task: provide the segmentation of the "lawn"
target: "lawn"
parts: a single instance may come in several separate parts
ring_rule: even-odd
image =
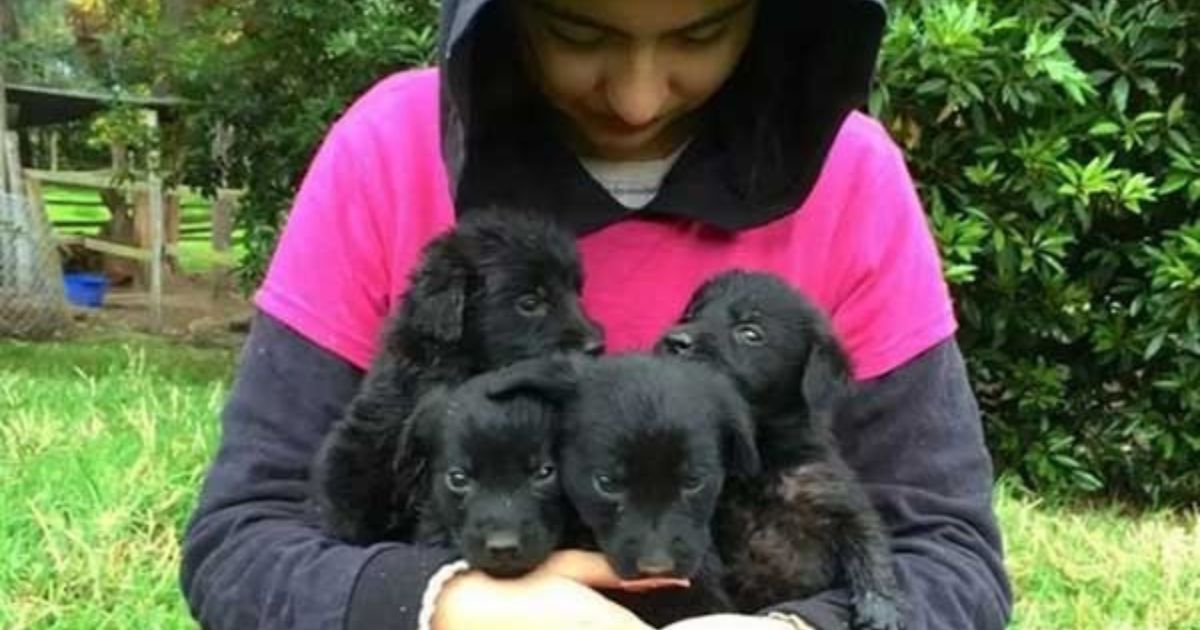
[[[176,587],[177,540],[218,433],[216,419],[236,356],[230,351],[193,349],[146,338],[123,337],[36,345],[0,341],[0,503],[6,508],[0,522],[0,628],[191,628]],[[1128,517],[1111,510],[1072,510],[1038,503],[1005,485],[997,500],[1019,603],[1014,629],[1054,629],[1171,630],[1200,628],[1200,519],[1194,514],[1157,514]]]

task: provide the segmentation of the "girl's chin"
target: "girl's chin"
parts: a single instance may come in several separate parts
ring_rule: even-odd
[[[663,126],[656,125],[642,130],[631,131],[620,131],[589,129],[585,136],[587,153],[603,159],[622,160],[648,160],[660,158],[670,154],[678,143],[671,143],[663,132]]]

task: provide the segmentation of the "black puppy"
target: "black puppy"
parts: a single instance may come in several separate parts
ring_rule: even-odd
[[[540,564],[559,543],[568,511],[561,491],[555,461],[555,445],[562,402],[574,392],[570,362],[536,358],[474,377],[456,388],[440,388],[423,397],[410,419],[396,455],[397,482],[411,488],[420,518],[415,538],[422,542],[456,546],[471,566],[500,577],[520,575]]]
[[[622,578],[657,577],[690,578],[691,588],[635,595],[609,594],[656,626],[689,616],[728,609],[729,603],[720,586],[720,564],[712,549],[711,519],[727,475],[750,475],[759,468],[748,409],[728,378],[705,366],[668,357],[627,355],[589,360],[581,371],[577,395],[567,407],[559,461],[566,493],[617,574]]]
[[[405,422],[420,396],[435,387],[457,385],[471,376],[524,359],[572,349],[596,354],[602,350],[602,333],[579,307],[582,274],[573,238],[547,218],[511,210],[489,209],[467,213],[453,230],[434,239],[427,247],[395,315],[386,326],[379,351],[356,397],[318,450],[312,473],[318,516],[329,532],[352,542],[411,539],[415,525],[409,488],[395,483],[394,457]]]
[[[718,275],[701,287],[692,298],[680,323],[667,333],[655,350],[703,362],[731,376],[752,408],[763,471],[757,478],[731,481],[717,511],[716,544],[727,569],[725,584],[739,610],[756,610],[783,601],[797,599],[842,583],[850,589],[855,629],[890,630],[900,629],[899,597],[888,543],[876,511],[834,445],[831,429],[833,413],[849,382],[849,361],[825,317],[807,300],[776,277],[765,274],[735,271]]]

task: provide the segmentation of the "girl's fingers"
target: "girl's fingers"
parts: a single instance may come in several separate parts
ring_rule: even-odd
[[[649,591],[661,588],[685,588],[690,587],[690,580],[679,578],[645,578],[633,580],[620,580],[615,588],[633,592],[642,592]]]
[[[628,580],[621,579],[613,570],[601,553],[570,549],[555,552],[542,566],[540,570],[571,579],[595,588],[618,589],[638,592],[667,587],[690,587],[690,582],[684,579],[656,577]]]

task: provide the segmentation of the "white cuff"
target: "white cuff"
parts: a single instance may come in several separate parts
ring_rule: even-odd
[[[768,618],[779,620],[790,624],[796,630],[813,630],[811,626],[800,617],[794,614],[777,611],[772,611],[764,615]]]
[[[459,560],[442,566],[430,579],[422,597],[421,606],[418,618],[418,630],[431,630],[433,617],[437,600],[445,584],[451,579],[460,573],[466,572],[470,568],[465,560]]]

